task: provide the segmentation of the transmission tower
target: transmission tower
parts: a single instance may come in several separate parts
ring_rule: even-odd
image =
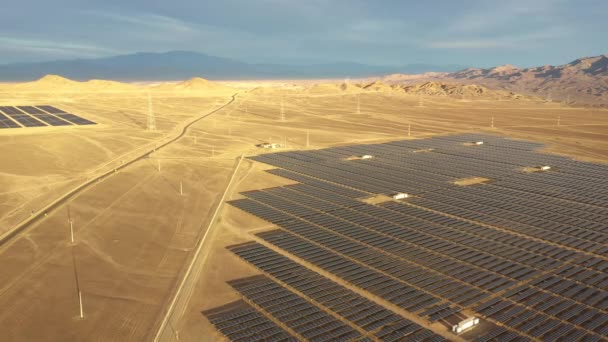
[[[306,147],[309,148],[310,146],[310,136],[309,131],[306,131]]]
[[[149,131],[155,131],[156,129],[156,124],[154,112],[153,113],[152,101],[150,93],[148,93],[148,112],[147,127]]]

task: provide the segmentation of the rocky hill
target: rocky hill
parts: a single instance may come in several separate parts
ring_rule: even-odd
[[[530,68],[521,68],[511,65],[505,65],[492,68],[471,68],[452,73],[440,73],[416,75],[390,75],[383,78],[385,82],[396,84],[410,84],[414,82],[429,81],[436,81],[465,84],[472,84],[481,85],[493,89],[497,89],[538,96],[554,101],[561,101],[573,104],[608,106],[608,55],[599,55],[601,56],[581,58],[564,65],[554,66],[549,65]]]
[[[473,84],[455,84],[436,81],[430,81],[419,84],[393,86],[395,87],[392,89],[400,89],[407,94],[416,95],[439,96],[448,96],[464,98],[480,97],[497,98],[507,98],[518,99],[523,98],[523,96],[510,91],[498,90],[492,90],[485,87]]]

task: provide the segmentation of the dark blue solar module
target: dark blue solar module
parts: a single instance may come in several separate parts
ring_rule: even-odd
[[[5,115],[0,112],[0,129],[7,128],[19,128],[22,126],[20,126]]]
[[[47,105],[41,105],[39,106],[0,106],[0,113],[7,114],[0,117],[0,128],[18,128],[22,126],[29,127],[54,126],[87,125],[92,125],[97,124],[92,121],[64,111],[55,107]],[[14,122],[15,120],[18,124]]]
[[[72,124],[67,121],[50,114],[48,114],[37,108],[32,106],[19,106],[18,108],[23,111],[40,120],[52,126],[67,126]]]
[[[33,127],[46,126],[46,124],[40,121],[35,119],[28,115],[13,107],[7,106],[1,106],[0,110],[21,124],[26,127]]]
[[[95,122],[82,118],[73,114],[66,113],[64,114],[54,114],[58,117],[64,120],[66,120],[73,123],[73,124],[80,125],[92,125],[96,124]]]
[[[57,114],[66,113],[66,112],[62,110],[52,106],[46,105],[39,105],[38,108],[43,110],[49,113],[53,114]]]

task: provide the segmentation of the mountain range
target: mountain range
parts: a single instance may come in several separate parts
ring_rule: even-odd
[[[58,74],[74,80],[105,79],[121,81],[150,81],[177,80],[200,76],[216,80],[239,79],[277,79],[300,78],[357,78],[396,73],[420,73],[430,71],[457,71],[465,67],[457,65],[449,65],[411,64],[399,66],[378,66],[348,62],[340,62],[324,64],[297,65],[275,64],[255,64],[188,51],[172,51],[163,53],[138,53],[104,58],[67,60],[33,63],[0,64],[0,81],[27,81],[34,80],[49,74]]]
[[[550,100],[558,100],[573,104],[598,105],[604,106],[608,105],[608,55],[599,56],[579,58],[567,64],[555,66],[548,65],[529,68],[521,68],[511,65],[504,65],[491,68],[470,68],[455,72],[429,73],[415,75],[403,74],[394,74],[383,77],[383,81],[395,84],[411,84],[430,81],[452,82],[462,84],[473,84],[482,85],[494,89],[500,89],[525,94],[540,96]]]

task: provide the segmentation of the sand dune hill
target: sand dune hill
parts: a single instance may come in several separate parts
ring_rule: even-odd
[[[199,77],[197,77],[184,81],[176,83],[163,83],[150,87],[150,90],[156,91],[169,92],[190,92],[194,93],[207,92],[227,92],[234,91],[234,88],[229,87],[225,85],[213,82]]]
[[[344,82],[342,83],[321,83],[315,84],[307,88],[307,92],[310,94],[320,95],[325,94],[353,93],[362,91],[361,87],[357,85],[349,83]]]
[[[89,92],[133,92],[143,90],[139,87],[134,85],[112,81],[104,80],[93,80],[82,82],[72,80],[56,75],[46,75],[38,80],[29,82],[14,84],[5,84],[2,88],[9,88],[16,91],[31,92],[60,93]]]
[[[523,98],[522,95],[507,91],[492,90],[482,86],[471,84],[455,84],[433,81],[420,84],[396,86],[407,94],[418,95],[445,96],[484,97],[506,97],[516,99]]]

